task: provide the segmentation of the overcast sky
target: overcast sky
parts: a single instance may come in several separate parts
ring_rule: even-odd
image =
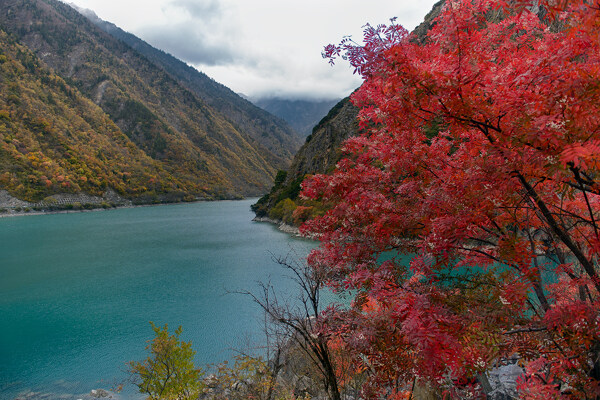
[[[330,99],[344,97],[360,85],[360,78],[352,74],[352,69],[342,60],[333,68],[320,56],[324,45],[339,42],[344,35],[351,35],[357,41],[361,38],[362,26],[367,23],[374,25],[388,22],[391,17],[398,17],[398,22],[411,31],[419,23],[434,4],[435,0],[247,0],[63,0],[94,11],[99,17],[112,23],[184,61],[235,91],[253,97],[313,98]]]

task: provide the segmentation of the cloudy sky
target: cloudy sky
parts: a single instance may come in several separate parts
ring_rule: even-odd
[[[352,69],[342,61],[332,68],[321,56],[322,47],[330,43],[338,43],[343,36],[350,35],[357,41],[361,38],[362,26],[367,23],[374,25],[388,22],[390,17],[398,17],[398,22],[410,30],[420,23],[436,0],[292,0],[63,0],[94,11],[100,17],[143,39],[152,45],[174,55],[237,92],[253,97],[313,98],[328,99],[344,97],[360,85],[360,78],[352,74]]]

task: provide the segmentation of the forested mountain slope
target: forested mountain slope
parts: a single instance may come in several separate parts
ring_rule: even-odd
[[[164,169],[159,161],[154,160],[137,147],[132,142],[101,109],[58,76],[42,66],[34,54],[0,30],[0,169],[0,188],[6,189],[19,198],[31,201],[37,201],[53,193],[82,191],[99,196],[110,187],[124,195],[135,196],[153,190],[163,193],[185,189],[191,182],[179,180]]]
[[[262,146],[267,149],[265,153],[275,165],[287,165],[301,144],[301,139],[286,122],[243,98],[225,86],[217,82],[201,72],[191,67],[182,61],[159,49],[153,47],[141,39],[98,17],[91,10],[78,10],[97,26],[115,38],[123,41],[173,77],[180,84],[195,94],[209,105],[227,118],[239,130],[247,134],[256,140],[258,146]]]
[[[286,165],[286,150],[276,154],[240,128],[242,124],[229,120],[169,74],[128,45],[104,32],[72,8],[55,0],[5,0],[0,5],[0,26],[5,32],[2,49],[12,55],[5,56],[16,63],[16,76],[3,69],[2,83],[17,92],[32,94],[27,85],[41,85],[36,100],[39,106],[29,107],[29,102],[9,104],[8,93],[3,91],[3,112],[9,116],[13,125],[27,125],[30,119],[43,118],[51,126],[61,127],[63,117],[56,113],[51,99],[41,97],[44,92],[53,93],[39,75],[57,76],[78,104],[82,103],[110,125],[108,129],[102,124],[90,124],[86,132],[100,140],[117,141],[136,156],[127,155],[119,162],[110,155],[99,151],[82,153],[70,130],[57,127],[56,135],[61,135],[64,153],[45,150],[55,145],[41,127],[29,127],[30,137],[21,144],[18,151],[26,158],[36,151],[59,166],[69,159],[86,160],[86,164],[95,164],[98,175],[107,176],[120,173],[112,165],[121,162],[123,170],[136,170],[134,179],[139,185],[124,180],[121,186],[110,180],[92,185],[79,185],[85,175],[85,168],[71,170],[67,184],[39,185],[7,160],[2,162],[3,187],[13,195],[36,201],[49,194],[60,192],[97,191],[103,187],[114,188],[121,195],[132,197],[144,195],[157,196],[175,192],[204,198],[226,198],[264,193],[270,185],[277,169]],[[26,165],[24,158],[21,163],[26,170],[43,172],[35,162]],[[63,115],[83,115],[76,109],[71,109]],[[140,160],[137,168],[127,164],[129,160]],[[66,109],[74,106],[64,100],[61,104]],[[280,149],[276,144],[270,144],[273,149]],[[269,132],[265,131],[259,135],[268,136]],[[16,47],[11,51],[9,42]]]
[[[300,186],[306,175],[331,172],[342,156],[341,145],[344,140],[358,133],[358,124],[357,119],[358,109],[351,103],[349,98],[345,98],[333,107],[329,112],[314,128],[312,134],[308,136],[305,143],[297,153],[289,169],[279,173],[274,186],[268,195],[263,196],[252,208],[259,217],[269,216],[270,218],[296,224],[302,221],[292,221],[291,214],[296,206],[297,198],[301,188]]]

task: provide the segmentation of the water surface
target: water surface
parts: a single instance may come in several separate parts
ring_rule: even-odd
[[[78,398],[96,388],[108,388],[126,377],[125,361],[143,359],[145,342],[153,336],[148,320],[160,325],[168,323],[170,327],[183,326],[183,339],[192,341],[197,354],[196,364],[216,363],[231,357],[232,349],[258,343],[261,337],[261,312],[247,297],[225,293],[229,290],[255,290],[257,281],[270,280],[285,292],[292,290],[293,284],[282,275],[282,269],[272,260],[273,256],[285,256],[292,249],[301,257],[315,244],[279,232],[272,225],[252,222],[249,207],[252,201],[248,200],[119,209],[99,212],[59,214],[0,219],[0,399],[11,399],[30,391],[61,395],[65,398]],[[131,388],[122,394],[123,398],[135,397]]]

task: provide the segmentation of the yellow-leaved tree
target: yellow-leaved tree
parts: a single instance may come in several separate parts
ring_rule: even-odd
[[[158,327],[151,321],[150,323],[155,333],[155,338],[151,340],[146,348],[152,353],[142,362],[133,361],[129,362],[129,368],[141,393],[148,394],[148,399],[175,400],[181,400],[197,398],[202,387],[200,379],[204,372],[194,366],[193,359],[195,352],[191,347],[191,342],[182,342],[179,337],[183,331],[181,325],[176,329],[173,335],[169,335],[167,323],[162,327]]]

